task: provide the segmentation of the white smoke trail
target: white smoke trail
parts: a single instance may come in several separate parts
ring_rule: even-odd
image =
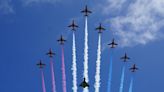
[[[84,72],[83,76],[86,80],[86,82],[89,82],[88,73],[88,30],[87,17],[85,19],[85,41],[84,54]],[[88,88],[84,88],[83,92],[89,92]]]
[[[73,33],[73,44],[72,49],[73,53],[72,56],[73,56],[72,69],[73,73],[72,71],[73,79],[73,87],[72,88],[73,92],[77,92],[77,73],[76,60],[76,46],[75,37],[75,33]]]
[[[95,86],[95,92],[99,92],[100,84],[100,70],[101,66],[100,68],[101,62],[101,34],[99,34],[98,44],[97,55],[96,68],[95,82],[94,88]]]

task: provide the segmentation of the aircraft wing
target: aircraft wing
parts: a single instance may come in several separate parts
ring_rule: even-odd
[[[86,11],[82,10],[81,13],[84,13]]]
[[[98,27],[96,28],[94,29],[96,30],[100,30],[100,28]]]
[[[88,11],[88,13],[92,13],[92,11]]]
[[[133,68],[128,69],[131,70],[133,72],[135,72],[135,69]]]
[[[38,66],[41,64],[36,64]]]
[[[80,27],[77,25],[75,25],[75,27]]]
[[[102,30],[105,30],[105,28],[102,28]]]
[[[121,57],[120,59],[125,59],[125,57]]]
[[[116,43],[114,43],[114,45],[119,45]]]
[[[44,65],[45,67],[45,64],[41,64]]]
[[[72,27],[72,25],[67,26],[70,27]]]
[[[87,84],[87,87],[89,87],[89,84]]]
[[[46,55],[49,55],[51,53],[46,53]]]

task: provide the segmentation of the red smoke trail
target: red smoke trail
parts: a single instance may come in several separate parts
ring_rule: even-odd
[[[66,79],[65,68],[64,55],[64,48],[62,46],[62,80],[63,88],[63,92],[67,92],[66,87]]]
[[[46,91],[45,83],[43,70],[41,70],[42,82],[42,86],[43,92],[47,92]]]
[[[52,92],[56,92],[55,77],[54,74],[54,70],[52,58],[50,62],[51,70],[52,82]]]

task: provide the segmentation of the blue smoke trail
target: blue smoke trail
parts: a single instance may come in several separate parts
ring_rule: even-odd
[[[120,91],[118,92],[123,92],[124,82],[125,70],[125,66],[124,64],[122,71],[121,80],[120,87]]]
[[[132,92],[133,88],[133,83],[134,79],[132,75],[130,83],[129,92]]]
[[[108,85],[107,92],[111,92],[111,86],[112,78],[112,74],[113,62],[113,50],[111,50],[110,60],[109,73]]]

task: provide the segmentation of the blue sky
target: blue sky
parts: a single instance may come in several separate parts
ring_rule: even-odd
[[[123,64],[119,58],[126,52],[131,58],[127,66],[125,77],[125,87],[124,91],[127,92],[132,74],[128,69],[135,62],[140,69],[135,75],[134,86],[133,92],[163,92],[164,73],[161,72],[164,70],[164,60],[162,48],[164,44],[163,40],[164,12],[164,0],[137,0],[133,1],[127,0],[109,0],[95,1],[59,0],[14,0],[0,0],[0,61],[1,65],[0,70],[0,92],[8,92],[12,91],[16,92],[41,92],[41,75],[39,70],[35,65],[41,58],[47,65],[45,69],[44,68],[47,92],[51,92],[51,87],[49,58],[45,54],[51,47],[56,53],[54,60],[55,72],[57,87],[57,91],[61,92],[61,50],[59,45],[56,41],[62,33],[66,37],[67,41],[65,45],[65,55],[67,82],[67,88],[68,92],[72,92],[72,73],[71,69],[72,59],[72,32],[66,27],[74,18],[80,27],[76,32],[78,77],[78,84],[82,81],[83,66],[84,30],[84,17],[79,11],[87,4],[93,12],[88,18],[89,34],[89,71],[90,85],[94,85],[94,80],[96,61],[96,56],[98,36],[97,32],[94,29],[101,21],[107,30],[103,32],[102,43],[103,47],[101,67],[101,85],[100,92],[103,92],[107,90],[107,84],[110,58],[109,60],[110,49],[107,47],[107,43],[114,37],[117,41],[119,45],[115,50],[114,59],[112,87],[112,92],[118,92],[121,74],[121,71]],[[94,91],[94,87],[90,87],[90,92]],[[81,87],[77,90],[81,92]]]

